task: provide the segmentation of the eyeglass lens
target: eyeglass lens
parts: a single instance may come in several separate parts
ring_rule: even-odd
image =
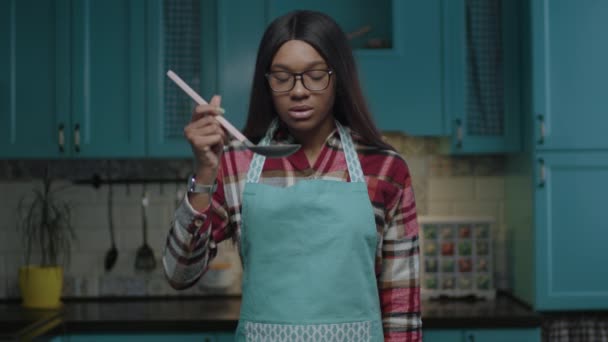
[[[268,81],[273,91],[280,92],[286,92],[291,90],[295,87],[296,79],[299,76],[304,87],[309,90],[314,91],[318,91],[326,89],[329,84],[330,74],[329,70],[309,70],[300,74],[283,71],[273,71],[268,74]]]

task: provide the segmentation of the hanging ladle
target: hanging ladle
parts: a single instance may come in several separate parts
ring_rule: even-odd
[[[288,156],[296,152],[302,146],[298,144],[287,144],[263,146],[253,144],[250,140],[246,138],[243,134],[225,119],[220,115],[214,116],[224,128],[233,136],[246,146],[247,148],[255,153],[268,157],[277,158]],[[198,105],[204,105],[208,103],[191,88],[176,74],[173,71],[169,70],[166,75],[172,80],[194,100]]]
[[[148,232],[148,225],[147,208],[149,204],[148,196],[144,186],[141,204],[142,227],[143,235],[143,242],[142,246],[138,248],[136,252],[135,269],[143,271],[150,272],[154,270],[156,266],[156,261],[153,250],[148,244],[147,234]]]
[[[104,267],[106,271],[110,271],[114,266],[117,260],[118,252],[115,241],[114,225],[113,220],[113,202],[112,181],[108,176],[108,199],[107,204],[109,229],[111,241],[111,248],[107,252],[104,261]]]

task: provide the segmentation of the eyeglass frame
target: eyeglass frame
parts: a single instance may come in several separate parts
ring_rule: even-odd
[[[295,73],[287,71],[270,71],[264,74],[268,82],[268,85],[273,92],[278,93],[286,93],[292,91],[295,87],[299,76],[299,78],[301,83],[304,88],[310,91],[318,92],[326,90],[329,86],[331,82],[331,78],[334,72],[332,69],[312,69],[299,73]],[[327,72],[328,78],[327,85],[323,89],[319,89],[313,90],[308,88],[305,84],[304,80],[303,75],[312,71],[323,71]],[[292,85],[290,89],[282,91],[278,91],[274,90],[270,84],[270,79],[271,73],[282,72],[290,74],[292,80]]]

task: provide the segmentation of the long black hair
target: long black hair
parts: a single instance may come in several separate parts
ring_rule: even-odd
[[[391,146],[384,142],[372,118],[362,92],[354,58],[346,35],[335,21],[330,17],[320,12],[304,10],[298,10],[286,14],[274,20],[268,27],[263,36],[258,49],[257,58],[253,80],[247,121],[244,130],[245,135],[251,139],[256,140],[263,136],[271,121],[278,115],[273,103],[271,91],[265,77],[270,67],[275,54],[284,43],[290,40],[300,40],[312,45],[325,60],[334,72],[336,83],[336,93],[333,111],[334,117],[342,124],[357,132],[366,143],[381,148],[394,150]]]

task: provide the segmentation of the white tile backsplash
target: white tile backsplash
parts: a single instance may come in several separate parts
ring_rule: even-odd
[[[72,254],[70,262],[65,271],[68,273],[81,276],[82,275],[92,275],[101,273],[103,269],[105,252],[107,251],[108,247],[104,245],[107,248],[102,249],[102,245],[98,248],[86,250],[75,250]]]
[[[507,254],[506,226],[504,222],[504,177],[500,176],[449,176],[435,177],[431,176],[428,180],[428,210],[427,215],[440,216],[488,216],[494,218],[494,257],[495,283],[497,288],[502,289],[509,288],[509,272]],[[453,167],[448,164],[445,168]]]
[[[68,183],[64,183],[62,184],[57,184],[56,187],[66,186],[66,188],[61,191],[61,198],[70,203],[75,205],[78,204],[82,205],[85,204],[91,204],[96,205],[101,202],[105,199],[105,191],[101,189],[95,189],[94,187],[85,185],[71,185]]]
[[[142,223],[141,208],[139,203],[126,202],[122,204],[115,204],[115,207],[113,211],[113,219],[115,231],[135,230],[136,229],[141,231]],[[105,221],[108,221],[106,213]]]
[[[452,214],[452,210],[453,202],[451,201],[429,201],[428,206],[428,210],[426,214],[426,215],[433,216],[448,216]]]
[[[167,233],[169,229],[169,225],[167,223],[167,228],[163,229],[156,229],[148,231],[148,243],[155,253],[155,254],[160,256],[164,248],[167,237]]]
[[[6,263],[8,262],[7,258],[4,254],[0,254],[0,277],[4,277],[8,276],[7,271]]]
[[[452,208],[453,214],[460,216],[492,216],[496,221],[498,216],[499,210],[499,203],[494,201],[480,200],[465,200],[463,201],[456,201],[452,204]]]
[[[498,205],[497,222],[499,222],[503,223],[506,221],[505,218],[505,205],[504,201],[500,201]],[[506,228],[505,231],[506,233]],[[505,238],[506,240],[506,237]]]
[[[9,246],[9,245],[6,240],[6,233],[7,229],[0,226],[0,276],[4,276],[4,261],[2,258],[2,253],[6,252]]]
[[[76,228],[77,232],[76,232],[78,239],[73,242],[72,250],[78,254],[83,253],[97,253],[105,251],[111,246],[110,237],[109,231],[104,227],[99,227],[94,230],[90,229],[86,230]]]
[[[0,275],[0,299],[3,298],[7,298],[8,296],[8,291],[7,286],[9,279],[10,278],[6,276],[5,277],[4,274]]]
[[[152,296],[162,296],[175,295],[175,291],[169,284],[164,275],[154,275],[146,278],[146,291],[147,295]]]
[[[0,253],[13,252],[18,252],[23,250],[23,245],[22,236],[17,230],[15,220],[13,222],[4,226],[5,227],[0,227],[0,231],[2,231],[2,235],[0,235]],[[8,216],[0,216],[0,217],[4,218]]]
[[[20,297],[20,292],[19,288],[18,277],[16,276],[14,277],[10,277],[7,279],[6,286],[6,298],[16,298]]]
[[[75,202],[72,205],[72,220],[73,226],[77,229],[79,233],[83,231],[91,231],[105,229],[108,225],[108,221],[106,217],[107,210],[104,202]]]
[[[125,227],[121,227],[121,229],[116,231],[115,235],[116,239],[117,248],[121,251],[133,251],[141,245],[143,240],[143,233],[140,224],[131,228]]]
[[[16,206],[20,199],[27,195],[29,196],[33,187],[39,185],[39,182],[25,181],[13,181],[15,182],[0,181],[0,206],[12,207],[16,207]]]
[[[476,194],[475,198],[478,200],[500,200],[504,199],[504,177],[480,177],[475,179],[475,188]]]
[[[430,178],[429,181],[428,197],[430,201],[434,201],[449,200],[454,201],[471,200],[475,200],[475,179],[472,177],[443,177],[439,178]]]

